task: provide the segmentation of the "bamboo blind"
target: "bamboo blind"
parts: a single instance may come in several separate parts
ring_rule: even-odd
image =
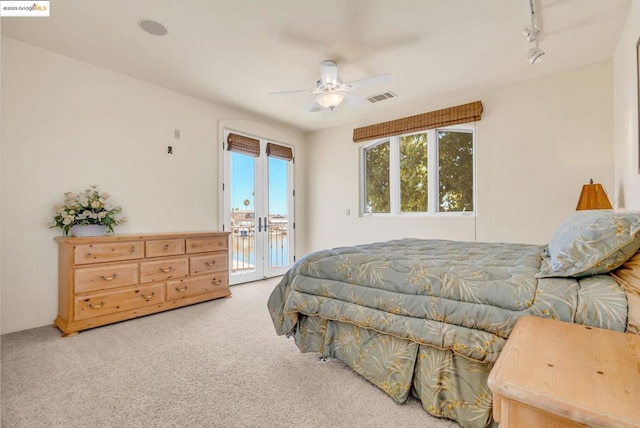
[[[356,143],[390,136],[403,134],[417,131],[481,120],[481,116],[483,109],[481,101],[477,101],[471,103],[465,104],[430,112],[354,129],[353,134],[353,141]]]
[[[247,137],[232,133],[230,133],[227,138],[227,150],[244,154],[256,157],[260,156],[260,144],[259,140],[253,138]]]
[[[273,143],[267,143],[266,152],[267,156],[268,156],[288,161],[291,161],[293,158],[293,153],[292,148],[280,145]]]

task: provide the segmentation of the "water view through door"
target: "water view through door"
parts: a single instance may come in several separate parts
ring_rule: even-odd
[[[291,264],[292,244],[291,236],[293,229],[290,221],[293,202],[292,181],[292,152],[290,148],[255,139],[259,144],[259,153],[254,150],[249,153],[238,150],[231,143],[231,149],[226,151],[228,170],[229,196],[225,205],[229,221],[231,236],[231,283],[240,283],[283,274]],[[233,143],[234,134],[230,134]]]

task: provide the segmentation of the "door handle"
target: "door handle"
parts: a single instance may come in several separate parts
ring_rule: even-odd
[[[267,232],[268,224],[266,215],[264,218],[264,228],[265,232]]]
[[[259,222],[258,227],[258,232],[261,232],[262,230],[262,218],[260,217],[258,217]]]

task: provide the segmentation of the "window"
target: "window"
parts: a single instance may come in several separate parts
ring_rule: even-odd
[[[390,212],[390,199],[389,176],[390,153],[389,149],[390,145],[389,140],[370,146],[365,152],[364,163],[365,161],[365,186],[367,198],[366,209],[368,213],[386,213]]]
[[[364,146],[361,151],[363,177],[362,196],[362,214],[447,213],[474,212],[474,171],[475,167],[474,150],[474,132],[471,126],[458,125],[454,127],[434,129],[422,132],[389,137]]]

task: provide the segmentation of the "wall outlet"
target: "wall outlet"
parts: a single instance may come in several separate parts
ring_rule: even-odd
[[[349,216],[350,216],[350,209],[347,208],[346,211],[346,215]]]
[[[174,138],[176,139],[180,139],[180,130],[178,129],[174,129]]]
[[[172,146],[168,146],[167,149],[167,153],[169,154],[173,154],[173,148]]]

